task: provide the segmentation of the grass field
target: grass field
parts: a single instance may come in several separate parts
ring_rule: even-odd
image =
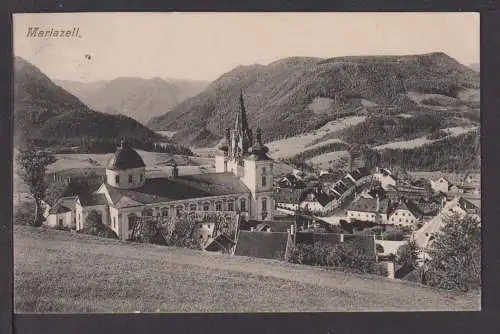
[[[133,244],[58,231],[20,226],[14,228],[14,270],[15,312],[248,312],[341,311],[370,311],[445,310],[478,310],[480,306],[480,295],[462,295],[421,286],[410,283],[390,280],[373,276],[349,274],[270,260],[211,254],[191,250],[140,244]]]
[[[300,153],[307,149],[310,149],[316,147],[311,145],[323,137],[327,134],[337,132],[346,128],[360,123],[364,121],[366,117],[364,116],[352,116],[350,117],[346,117],[340,120],[329,122],[322,127],[314,131],[280,140],[277,140],[266,144],[269,148],[270,152],[269,153],[271,157],[275,159],[282,158],[288,158]],[[338,138],[333,141],[323,141],[317,145],[320,146],[330,142],[338,141]]]

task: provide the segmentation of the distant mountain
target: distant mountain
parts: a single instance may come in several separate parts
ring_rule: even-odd
[[[114,142],[123,136],[140,141],[164,140],[155,132],[134,120],[125,116],[109,115],[91,110],[76,97],[54,83],[39,69],[20,57],[14,57],[14,122],[15,126],[14,135],[16,144],[28,138],[45,143],[56,143],[60,145],[75,145],[89,140]]]
[[[60,80],[55,82],[79,98],[92,109],[111,114],[122,114],[134,118],[143,124],[155,116],[161,115],[167,112],[184,100],[197,94],[204,89],[207,83],[202,81],[171,79],[165,80],[160,78],[146,79],[131,77],[123,77],[108,81],[100,81],[87,83]]]
[[[470,64],[469,67],[470,68],[479,73],[480,71],[480,64],[478,63],[472,63],[474,64]]]
[[[170,112],[154,118],[146,124],[156,130],[177,131],[173,138],[186,144],[203,145],[196,141],[199,136],[188,135],[196,133],[208,133],[218,138],[222,138],[225,127],[232,127],[239,107],[238,96],[243,91],[249,119],[251,127],[261,126],[265,141],[296,135],[316,129],[330,120],[358,113],[386,113],[403,112],[414,109],[418,104],[415,100],[415,95],[430,94],[434,96],[456,98],[465,90],[474,91],[479,88],[479,74],[443,53],[432,53],[420,55],[392,56],[364,56],[342,57],[328,59],[299,57],[282,59],[267,65],[240,66],[220,77],[199,94],[182,102]]]

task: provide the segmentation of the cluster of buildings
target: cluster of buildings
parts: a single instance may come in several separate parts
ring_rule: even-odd
[[[320,240],[332,244],[348,242],[374,256],[387,253],[373,235],[353,235],[312,228],[309,222],[316,223],[326,216],[335,215],[348,223],[357,221],[400,227],[411,227],[414,231],[437,215],[451,198],[458,199],[455,209],[472,214],[479,214],[479,204],[466,198],[467,194],[478,194],[478,188],[470,185],[468,178],[461,183],[453,183],[445,177],[421,183],[411,183],[385,168],[376,168],[373,172],[358,164],[353,169],[337,179],[325,177],[307,178],[302,173],[292,173],[276,179],[274,174],[274,162],[268,155],[268,149],[263,143],[260,128],[255,133],[249,128],[242,95],[234,129],[227,129],[224,138],[218,146],[219,153],[215,156],[215,173],[180,175],[178,167],[173,164],[170,176],[146,176],[146,166],[141,156],[124,138],[103,173],[83,175],[93,187],[91,191],[85,191],[75,186],[75,179],[64,175],[49,175],[50,179],[67,185],[67,190],[55,201],[46,203],[46,224],[53,227],[63,227],[79,231],[85,229],[87,219],[92,212],[122,240],[130,239],[137,225],[144,218],[160,221],[179,218],[186,213],[194,213],[201,218],[193,235],[206,251],[220,251],[237,255],[271,258],[283,258],[292,245]],[[204,214],[220,213],[237,218],[238,232],[231,236],[219,233],[214,228],[214,224],[203,220]],[[307,231],[299,226],[297,212],[306,212]]]

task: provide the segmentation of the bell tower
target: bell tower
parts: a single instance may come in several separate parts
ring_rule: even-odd
[[[232,172],[243,182],[250,191],[251,195],[249,206],[249,218],[255,220],[272,220],[274,208],[273,181],[273,161],[267,154],[269,150],[263,143],[261,129],[257,129],[255,141],[252,130],[249,127],[242,92],[240,92],[240,107],[236,119],[234,129],[226,129],[225,133],[225,137],[217,147],[222,152],[216,156],[216,172]]]

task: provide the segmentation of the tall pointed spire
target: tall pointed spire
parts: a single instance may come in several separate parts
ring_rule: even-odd
[[[243,92],[244,91],[240,90],[240,109],[236,119],[236,127],[235,129],[239,135],[240,139],[240,146],[243,154],[248,152],[248,149],[251,145],[252,140],[252,136],[251,132],[249,128],[243,96]]]

